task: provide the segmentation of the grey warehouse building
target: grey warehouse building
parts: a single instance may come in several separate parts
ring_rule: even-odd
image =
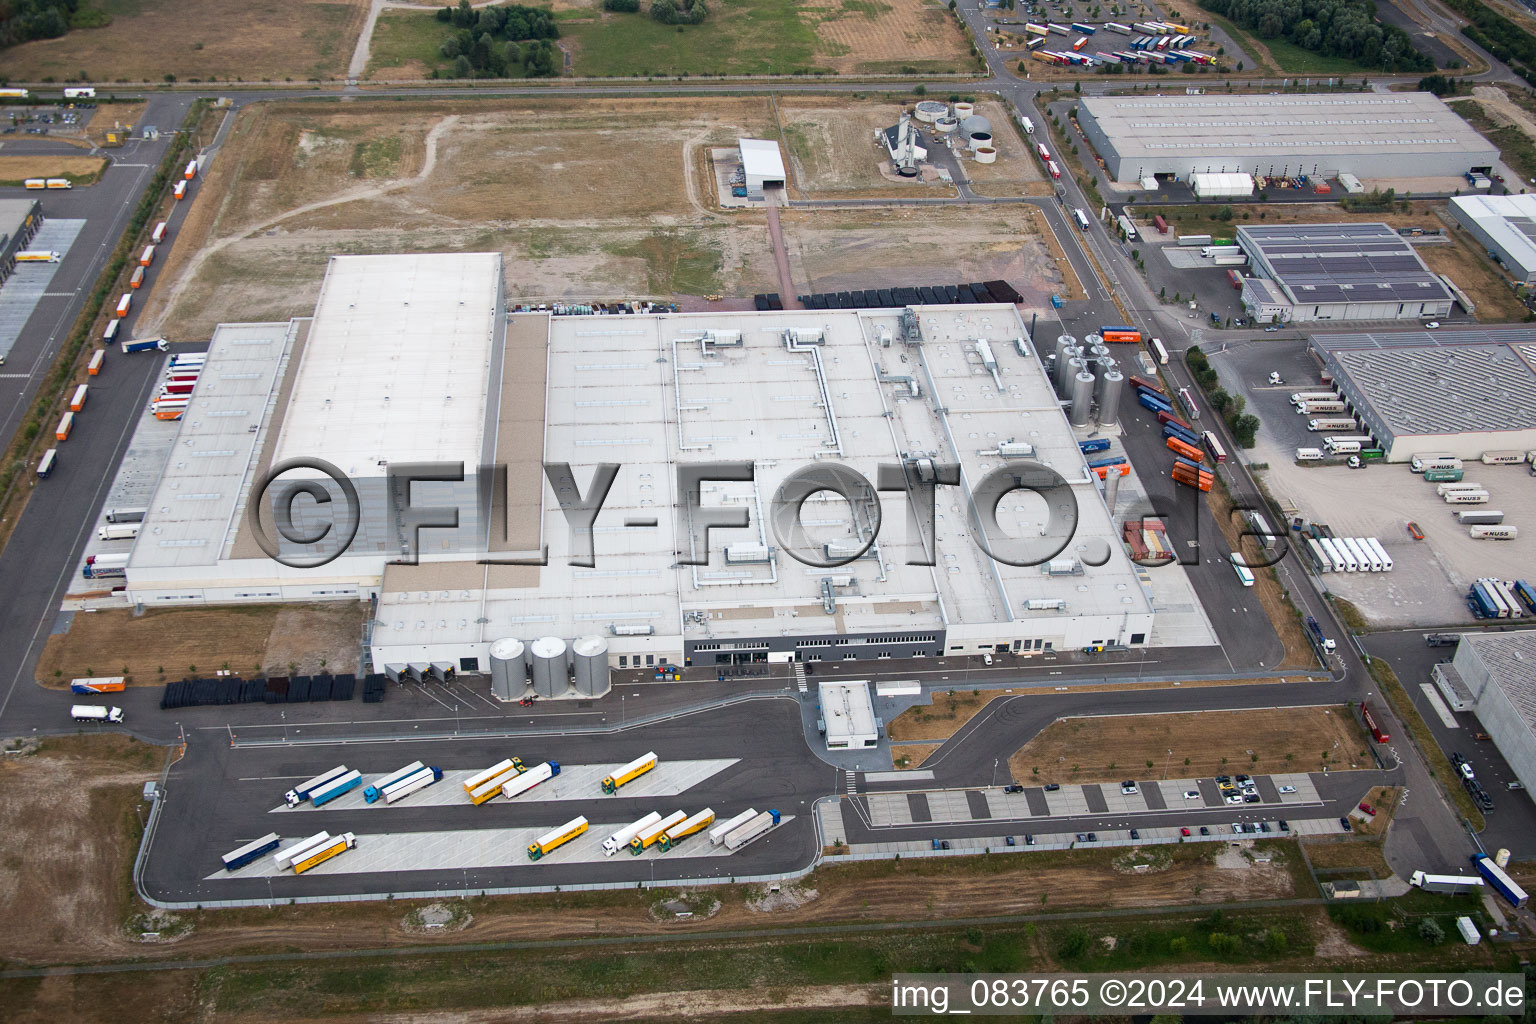
[[[35,198],[0,200],[0,282],[4,281],[14,268],[16,254],[25,249],[43,221],[39,203]]]
[[[1498,149],[1431,93],[1383,93],[1379,94],[1136,96],[1083,97],[1078,103],[1078,121],[1115,182],[1132,186],[1148,175],[1187,177],[1196,172],[1237,172],[1273,176],[1302,174],[1332,178],[1345,171],[1364,179],[1458,176],[1473,168],[1491,169],[1499,158]]]
[[[1475,701],[1475,713],[1486,731],[1527,791],[1536,791],[1536,629],[1508,632],[1463,634],[1451,666]]]
[[[1492,327],[1444,330],[1312,335],[1309,348],[1365,428],[1383,449],[1388,462],[1406,462],[1419,453],[1448,453],[1464,459],[1478,459],[1487,450],[1536,450],[1536,327]]]
[[[1242,303],[1249,314],[1261,322],[1302,322],[1344,320],[1409,320],[1448,316],[1455,300],[1443,280],[1425,265],[1411,244],[1385,223],[1240,226],[1235,238],[1249,259],[1255,275],[1244,280]]]
[[[1449,209],[1455,218],[1485,249],[1496,255],[1505,269],[1515,280],[1529,285],[1536,284],[1536,194],[1498,196],[1482,195],[1452,197]]]

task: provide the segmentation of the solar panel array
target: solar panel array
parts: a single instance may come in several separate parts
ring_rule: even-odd
[[[1239,228],[1239,236],[1250,251],[1257,250],[1275,277],[1300,305],[1319,304],[1390,302],[1414,303],[1451,300],[1450,292],[1434,273],[1427,268],[1408,242],[1385,224],[1344,224],[1340,225],[1282,225]]]

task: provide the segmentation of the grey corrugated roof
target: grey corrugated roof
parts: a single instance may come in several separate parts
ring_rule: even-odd
[[[1529,728],[1536,729],[1536,629],[1508,632],[1463,634],[1461,643],[1472,645],[1475,653],[1488,670],[1494,683],[1502,688]]]
[[[1451,300],[1452,296],[1441,280],[1424,264],[1410,244],[1384,223],[1239,226],[1238,239],[1250,253],[1261,252],[1277,279],[1299,305],[1356,302],[1415,302]]]
[[[1351,391],[1370,404],[1378,416],[1397,434],[1429,434],[1526,429],[1536,425],[1536,327],[1314,335],[1311,344],[1331,358],[1346,394]]]

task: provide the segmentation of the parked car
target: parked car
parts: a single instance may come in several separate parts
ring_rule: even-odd
[[[1139,829],[1132,828],[1130,831],[1130,838],[1133,840],[1140,840]]]
[[[1091,832],[1087,834],[1087,841],[1091,843],[1096,842],[1099,840],[1096,834]]]
[[[1277,822],[1280,833],[1290,833],[1290,827],[1287,820],[1281,819]]]
[[[1231,826],[1234,834],[1243,834],[1245,831],[1245,825],[1239,822],[1234,824]]]
[[[1243,802],[1243,798],[1239,795],[1235,793],[1226,795],[1225,799],[1225,803],[1229,805],[1239,805]]]
[[[1235,777],[1235,781],[1239,784],[1245,784],[1251,781],[1250,776],[1243,774],[1237,774]]]
[[[1061,785],[1054,783],[1048,783],[1042,788],[1047,792],[1052,792],[1059,791]]]
[[[1460,772],[1463,778],[1470,780],[1475,778],[1475,773],[1470,763],[1462,762],[1459,766]]]
[[[1186,827],[1180,829],[1181,836],[1186,837],[1191,836],[1191,830]]]
[[[1183,795],[1184,799],[1189,800],[1197,800],[1201,798],[1201,795],[1198,790],[1186,790]]]
[[[1083,843],[1088,841],[1086,833],[1076,833],[1076,842]]]
[[[1121,789],[1122,795],[1131,795],[1139,792],[1138,787],[1136,782],[1132,780],[1126,780],[1121,783]]]
[[[1015,837],[1011,836],[1005,837],[1005,842],[1006,846],[1012,847],[1016,845]]]
[[[1231,783],[1231,776],[1226,775],[1215,776],[1215,780],[1218,785]]]
[[[1268,833],[1271,831],[1268,822],[1260,822],[1258,827],[1261,833]]]
[[[1297,791],[1297,787],[1290,785],[1287,785],[1279,787],[1278,792],[1284,795],[1295,794]]]
[[[1344,832],[1353,832],[1352,826],[1347,817],[1341,817],[1338,819],[1341,827]]]
[[[1035,845],[1035,837],[1031,834],[1027,834],[1025,837],[1025,842],[1026,846],[1031,846]]]
[[[1019,793],[1023,792],[1025,787],[1021,784],[1011,784],[1004,787],[1004,793]]]
[[[1209,827],[1205,826],[1201,826],[1199,829],[1199,834],[1202,836],[1209,836],[1210,834]]]
[[[1243,795],[1242,800],[1245,803],[1257,803],[1261,802],[1260,796],[1256,793],[1250,792]]]
[[[1361,802],[1358,806],[1359,810],[1365,814],[1371,816],[1375,815],[1376,811],[1372,805],[1367,802]]]

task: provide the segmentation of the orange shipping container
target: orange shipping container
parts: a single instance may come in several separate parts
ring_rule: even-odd
[[[84,384],[79,384],[72,397],[70,404],[70,410],[73,412],[78,412],[82,410],[88,395],[88,385]]]
[[[99,374],[104,362],[105,350],[97,350],[91,359],[88,365],[88,375],[94,376]]]
[[[187,185],[185,180],[177,182],[173,190],[173,194],[177,200],[184,199],[187,193]]]
[[[150,266],[154,258],[156,249],[155,245],[147,245],[143,251],[139,260],[140,266],[145,267]]]
[[[56,440],[63,441],[67,440],[73,427],[74,417],[74,412],[66,412],[61,419],[56,430]]]
[[[1199,463],[1203,461],[1204,453],[1200,450],[1174,437],[1167,437],[1166,446],[1172,451],[1194,462]]]
[[[126,293],[121,296],[116,308],[116,316],[120,318],[125,317],[128,313],[131,307],[132,299],[132,294]]]
[[[130,288],[135,290],[141,288],[145,274],[145,268],[139,265],[134,271],[130,278]]]

